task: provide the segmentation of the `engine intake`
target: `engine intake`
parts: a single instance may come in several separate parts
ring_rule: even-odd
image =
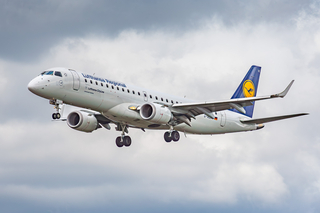
[[[91,132],[97,129],[99,126],[98,122],[96,118],[93,114],[84,112],[76,111],[74,111],[69,114],[67,118],[67,125],[72,128],[79,131],[87,132]]]
[[[171,112],[168,107],[161,105],[153,103],[145,103],[147,104],[143,104],[140,108],[140,116],[142,119],[150,121],[154,123],[161,124],[166,124],[171,120],[173,116]]]

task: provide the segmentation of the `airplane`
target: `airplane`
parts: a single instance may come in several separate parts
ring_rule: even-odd
[[[46,70],[29,82],[28,89],[36,95],[49,100],[56,110],[52,115],[53,120],[61,120],[66,121],[67,125],[73,129],[80,131],[89,133],[103,127],[109,130],[111,129],[110,124],[114,124],[117,131],[121,131],[121,135],[115,139],[117,147],[130,146],[132,142],[130,136],[126,135],[129,128],[136,128],[145,131],[145,129],[167,130],[164,134],[164,139],[166,142],[179,141],[181,132],[185,134],[201,134],[208,135],[247,131],[258,130],[264,127],[264,123],[305,115],[309,113],[302,113],[260,118],[252,118],[255,104],[256,101],[277,98],[282,98],[286,96],[294,81],[293,79],[283,92],[265,96],[256,97],[261,69],[262,67],[253,65],[249,70],[233,95],[231,99],[220,101],[196,101],[158,92],[128,84],[79,72],[72,69],[58,67]],[[75,106],[74,110],[67,113],[67,107]]]

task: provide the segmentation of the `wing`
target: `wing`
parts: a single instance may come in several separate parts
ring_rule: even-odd
[[[257,101],[281,97],[281,98],[285,97],[285,96],[291,87],[294,81],[293,79],[283,92],[276,94],[266,96],[256,97],[243,98],[233,99],[223,101],[203,102],[196,103],[174,104],[171,108],[172,112],[177,115],[183,115],[187,116],[190,121],[190,118],[195,118],[195,116],[202,114],[204,114],[213,119],[214,117],[212,113],[213,112],[215,112],[230,109],[235,109],[244,114],[245,114],[245,110],[244,107],[247,106],[253,105],[254,102]]]
[[[260,124],[274,121],[290,118],[306,115],[310,114],[308,113],[300,113],[298,114],[294,114],[278,116],[262,118],[255,119],[251,119],[241,120],[242,123],[249,124]]]

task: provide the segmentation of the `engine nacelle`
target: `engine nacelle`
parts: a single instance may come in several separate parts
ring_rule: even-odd
[[[171,120],[173,116],[170,110],[165,106],[153,103],[144,103],[140,108],[140,115],[142,119],[147,120],[154,123],[161,124],[166,124]]]
[[[74,111],[69,114],[67,118],[67,122],[68,126],[76,130],[82,131],[85,132],[91,132],[97,129],[99,126],[98,122],[95,116],[91,113],[82,112],[78,111]]]

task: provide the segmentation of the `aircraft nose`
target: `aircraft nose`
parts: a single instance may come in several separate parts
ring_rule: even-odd
[[[36,79],[34,79],[30,81],[28,85],[28,90],[32,92],[33,93],[37,93],[35,92],[39,89],[39,85],[37,84],[39,84]]]

